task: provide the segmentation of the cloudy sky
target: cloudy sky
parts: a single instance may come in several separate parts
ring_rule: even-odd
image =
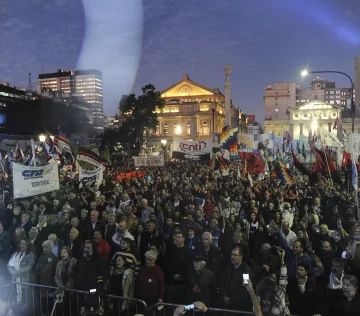
[[[152,82],[160,91],[181,80],[183,74],[187,73],[193,80],[211,88],[219,87],[223,92],[223,69],[226,62],[232,65],[231,81],[232,85],[231,95],[234,103],[250,114],[256,114],[258,121],[262,122],[264,115],[263,95],[266,84],[278,81],[295,81],[305,86],[309,86],[309,78],[305,82],[298,73],[305,67],[315,70],[337,70],[346,72],[353,76],[354,57],[360,54],[360,1],[353,0],[150,0],[21,0],[0,0],[0,81],[7,81],[14,85],[27,87],[28,72],[32,73],[34,89],[38,73],[75,68],[96,68],[103,71],[104,81],[104,113],[112,116],[117,110],[117,104],[122,94],[133,92],[139,93],[142,86]],[[335,80],[340,88],[349,85],[345,78],[327,75],[326,79]]]

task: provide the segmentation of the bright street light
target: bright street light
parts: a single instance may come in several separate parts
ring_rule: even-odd
[[[43,134],[39,135],[39,141],[41,142],[45,142],[46,138],[47,137]]]
[[[309,73],[309,71],[305,69],[305,71],[304,69],[301,73],[302,76],[307,76]]]
[[[166,139],[162,139],[161,142],[161,144],[165,146],[167,142],[167,140]]]

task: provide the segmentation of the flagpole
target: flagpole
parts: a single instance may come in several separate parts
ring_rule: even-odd
[[[35,168],[36,166],[36,162],[35,151],[35,147],[34,140],[35,139],[31,138],[31,146],[32,150],[33,162]]]
[[[333,187],[333,183],[331,174],[328,162],[327,156],[325,151],[324,148],[322,148],[325,155],[325,158],[326,162],[329,175],[331,184],[332,188]],[[324,147],[324,142],[323,145]]]

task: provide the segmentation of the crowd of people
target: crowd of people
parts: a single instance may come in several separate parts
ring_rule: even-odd
[[[229,175],[224,177],[202,162],[188,162],[170,161],[163,167],[146,168],[146,176],[121,182],[116,180],[117,168],[107,168],[101,186],[88,184],[80,189],[78,181],[72,178],[62,178],[60,191],[13,201],[11,185],[5,187],[0,227],[0,259],[2,279],[34,284],[85,291],[95,290],[99,293],[143,300],[149,306],[164,302],[183,304],[197,303],[199,310],[207,311],[210,307],[246,311],[260,311],[264,315],[294,315],[351,316],[360,315],[360,295],[358,291],[360,276],[360,227],[354,202],[354,195],[327,179],[320,177],[318,184],[312,185],[306,176],[294,175],[292,184],[286,186],[269,173],[258,178],[238,178],[236,167],[230,167]],[[119,303],[109,300],[101,308],[92,301],[83,300],[79,306],[70,302],[72,298],[63,297],[60,307],[66,312],[80,307],[83,313],[100,310],[115,315],[133,309],[135,302],[124,299]],[[34,291],[30,285],[19,284],[14,286],[13,299],[30,305],[40,298],[37,308],[52,302],[45,290],[39,290],[39,298],[34,298]]]

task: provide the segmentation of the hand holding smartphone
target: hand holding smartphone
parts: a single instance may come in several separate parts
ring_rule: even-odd
[[[248,285],[249,283],[249,274],[243,274],[243,283],[244,285]]]

